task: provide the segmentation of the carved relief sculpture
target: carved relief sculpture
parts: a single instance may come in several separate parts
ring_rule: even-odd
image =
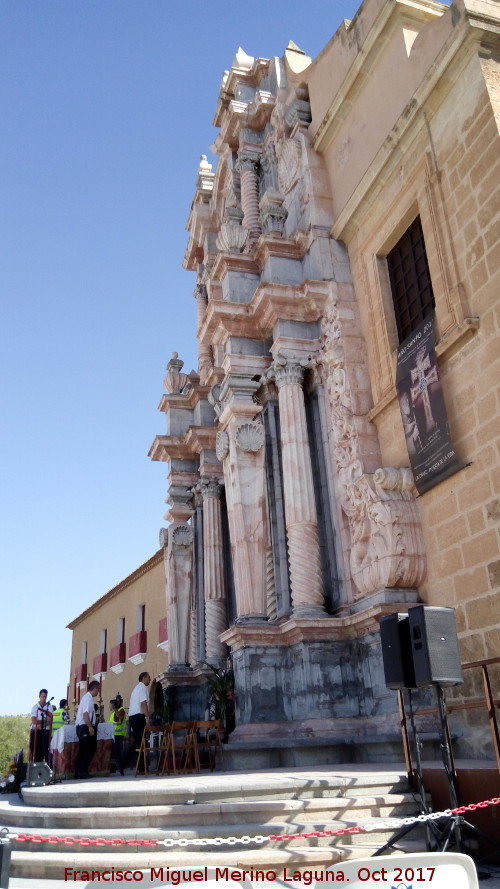
[[[346,360],[345,336],[338,304],[334,296],[322,320],[323,329],[321,358],[326,374],[333,450],[337,473],[337,487],[342,507],[349,520],[351,544],[350,559],[351,574],[359,596],[365,596],[387,587],[416,588],[423,582],[426,569],[424,543],[412,474],[410,469],[380,468],[370,472],[378,453],[375,429],[366,417],[369,386],[363,355],[349,347],[350,362]],[[350,372],[356,377],[356,393],[349,386]]]

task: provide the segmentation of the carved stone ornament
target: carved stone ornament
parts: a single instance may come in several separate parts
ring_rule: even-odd
[[[216,241],[216,245],[219,250],[223,252],[235,253],[239,253],[243,250],[248,238],[248,230],[240,225],[229,222],[226,222],[221,225]]]
[[[200,490],[204,498],[212,497],[213,498],[219,499],[221,495],[221,483],[218,478],[214,478],[202,477],[200,485]]]
[[[321,357],[327,386],[331,430],[341,506],[348,518],[351,538],[350,565],[353,581],[361,595],[368,595],[384,587],[403,588],[417,588],[425,578],[426,562],[424,543],[412,472],[407,468],[381,468],[372,473],[365,472],[365,455],[372,457],[379,450],[375,428],[360,405],[359,389],[370,389],[366,366],[362,355],[356,355],[347,362],[343,343],[344,337],[338,305],[334,301],[326,310],[322,320]],[[356,381],[357,387],[353,394],[349,382],[350,372]]]
[[[245,452],[254,453],[258,452],[264,446],[265,434],[264,428],[261,424],[254,422],[248,422],[239,426],[235,434],[235,440],[239,449]]]
[[[161,528],[159,532],[159,544],[160,548],[166,548],[168,545],[168,528]]]
[[[216,455],[218,460],[222,462],[225,460],[229,453],[229,437],[227,431],[220,430],[216,436]]]
[[[277,235],[282,236],[284,229],[285,222],[288,216],[288,211],[283,205],[283,198],[275,189],[268,189],[264,194],[260,202],[260,212],[262,228],[263,232],[268,235]]]
[[[298,179],[300,170],[301,156],[301,146],[294,140],[287,140],[278,144],[276,148],[276,153],[278,161],[278,180],[280,189],[283,194],[287,194]]]
[[[163,382],[166,392],[170,394],[182,394],[183,392],[190,383],[189,376],[186,374],[181,372],[184,362],[178,358],[178,352],[173,352],[172,357],[167,366],[167,373]]]
[[[193,531],[191,527],[187,525],[179,525],[172,531],[172,545],[186,547],[192,544],[194,539]]]
[[[413,495],[414,487],[411,469],[381,468],[373,474],[364,474],[349,483],[348,500],[349,517],[352,531],[351,569],[354,582],[361,593],[368,594],[383,587],[417,588],[425,577],[426,563],[424,543],[418,507]]]

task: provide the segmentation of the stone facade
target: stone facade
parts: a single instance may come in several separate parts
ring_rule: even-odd
[[[196,274],[199,366],[187,376],[175,352],[170,361],[160,408],[167,416],[167,434],[155,438],[150,457],[169,463],[169,529],[164,535],[167,601],[171,633],[170,665],[163,681],[189,698],[205,679],[204,661],[221,665],[230,652],[235,675],[236,727],[231,744],[351,736],[359,741],[397,734],[394,693],[385,689],[378,630],[380,617],[416,602],[455,607],[463,661],[500,655],[499,457],[500,109],[500,14],[489,0],[458,0],[451,8],[428,0],[366,0],[353,21],[343,25],[314,62],[291,42],[282,58],[256,59],[239,50],[222,81],[216,112],[216,170],[202,157],[188,228],[190,234],[184,265]],[[437,352],[453,442],[466,467],[417,499],[395,389],[397,334],[386,257],[415,218],[420,217],[436,306]],[[472,694],[475,678],[456,693]]]

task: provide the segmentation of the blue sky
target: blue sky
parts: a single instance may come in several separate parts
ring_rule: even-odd
[[[191,0],[0,0],[0,102],[3,135],[0,146],[1,441],[0,588],[1,596],[0,715],[28,712],[42,684],[57,698],[64,696],[68,680],[71,635],[65,624],[156,552],[165,509],[166,465],[151,463],[146,454],[155,435],[164,432],[164,416],[157,411],[166,364],[173,350],[178,350],[188,372],[196,363],[194,277],[181,267],[187,240],[185,225],[194,191],[199,159],[216,137],[212,123],[223,69],[229,67],[239,45],[253,56],[281,55],[291,38],[312,57],[323,48],[344,18],[353,18],[358,0],[234,4],[217,0],[209,4]]]

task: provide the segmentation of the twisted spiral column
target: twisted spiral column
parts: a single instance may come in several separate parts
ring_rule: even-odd
[[[240,153],[237,164],[237,168],[240,172],[241,190],[241,201],[244,214],[243,225],[248,229],[250,243],[255,243],[258,239],[261,233],[261,227],[259,203],[259,188],[257,172],[257,161],[254,157]]]
[[[303,389],[303,367],[297,362],[287,360],[286,363],[275,364],[275,379],[278,387],[281,433],[285,510],[293,612],[297,617],[314,617],[324,613],[324,596],[317,520],[311,459],[308,439]]]
[[[226,596],[223,563],[223,545],[221,507],[221,485],[217,479],[202,479],[200,489],[203,499],[203,567],[205,610],[205,644],[206,656],[210,660],[219,658],[225,654],[225,646],[219,640],[219,635],[227,629],[226,602]]]
[[[206,288],[203,284],[198,284],[193,292],[193,295],[197,302],[197,330],[199,331],[203,322],[208,303]],[[212,367],[213,363],[212,349],[210,345],[198,343],[198,370],[201,375],[207,372]]]

